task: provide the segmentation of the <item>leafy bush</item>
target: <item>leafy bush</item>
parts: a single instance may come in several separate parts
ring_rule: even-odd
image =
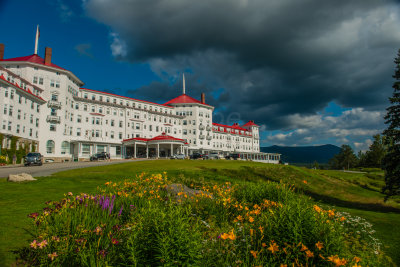
[[[164,173],[151,175],[141,174],[135,179],[117,183],[107,182],[105,187],[100,187],[95,195],[80,194],[75,196],[71,193],[66,194],[63,200],[56,202],[49,202],[43,212],[30,214],[37,228],[30,246],[21,251],[21,258],[29,265],[96,266],[134,265],[145,266],[234,266],[241,265],[245,266],[314,265],[320,266],[333,265],[337,266],[358,264],[376,266],[387,264],[368,225],[364,223],[358,224],[350,215],[338,213],[331,209],[324,209],[316,205],[303,195],[294,192],[293,188],[287,185],[273,182],[247,182],[239,184],[202,182],[189,184],[193,189],[172,193],[166,189],[171,182]],[[189,180],[179,176],[180,181]],[[358,233],[360,229],[367,232]]]

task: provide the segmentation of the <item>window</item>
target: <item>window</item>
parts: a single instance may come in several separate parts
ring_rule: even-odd
[[[50,86],[53,87],[55,87],[55,81],[53,80],[50,81]]]
[[[60,88],[60,82],[58,81],[55,82],[55,87],[58,88]]]
[[[46,152],[49,154],[53,154],[55,149],[55,142],[52,140],[48,140],[46,144]]]
[[[8,123],[8,130],[11,131],[12,127],[12,123],[10,120]]]
[[[90,145],[88,144],[82,144],[82,154],[90,154]]]
[[[50,131],[56,131],[56,124],[50,124]]]
[[[82,117],[83,116],[79,115],[77,117],[77,122],[80,123],[81,123]]]
[[[77,128],[77,136],[81,136],[81,128]]]
[[[18,123],[16,130],[17,133],[21,132],[20,131],[20,125]]]
[[[111,131],[110,138],[113,139],[114,139],[114,131]]]
[[[33,83],[36,84],[38,83],[38,78],[39,77],[35,76],[33,78]]]
[[[36,118],[36,125],[35,123],[36,127],[39,127],[39,120],[40,119]]]
[[[11,89],[10,92],[10,99],[13,99],[14,97],[14,90]]]
[[[123,121],[119,121],[119,127],[121,127],[122,129],[123,125]]]
[[[4,114],[7,115],[7,109],[8,111],[7,107],[7,104],[5,104],[4,107]]]
[[[92,100],[96,100],[95,95],[92,95]]]
[[[121,155],[121,147],[120,146],[116,146],[116,155]]]
[[[61,145],[61,154],[69,154],[70,152],[70,146],[69,142],[65,141],[63,141]]]
[[[139,130],[140,130],[140,124],[138,123],[136,123],[136,129]]]
[[[120,139],[124,138],[122,136],[122,132],[119,132],[119,139]]]
[[[88,99],[88,94],[86,92],[84,95],[85,100],[86,99]]]
[[[111,126],[114,126],[114,120],[111,120]]]
[[[95,112],[95,106],[92,106],[91,109],[92,112]]]
[[[39,78],[39,84],[42,85],[43,85],[43,78]]]
[[[79,110],[79,104],[77,102],[75,105],[75,109],[78,110]]]
[[[14,106],[10,105],[9,110],[9,116],[12,116],[13,112],[13,107]]]
[[[84,108],[84,111],[87,111],[87,105],[85,103],[83,110]]]

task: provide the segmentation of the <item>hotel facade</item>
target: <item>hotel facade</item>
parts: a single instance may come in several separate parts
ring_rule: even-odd
[[[201,94],[200,100],[191,97],[185,93],[185,83],[183,78],[183,94],[163,104],[159,104],[151,102],[85,88],[83,82],[72,72],[52,63],[52,50],[46,46],[44,58],[34,54],[27,56],[4,59],[5,44],[0,44],[0,132],[3,137],[2,148],[10,148],[12,135],[18,137],[18,143],[29,146],[30,151],[39,151],[47,160],[66,161],[88,160],[93,153],[108,152],[112,159],[123,158],[167,157],[179,153],[190,155],[194,153],[218,153],[223,156],[234,153],[239,154],[241,158],[273,163],[279,163],[280,154],[260,153],[259,126],[252,121],[243,124],[224,125],[212,122],[214,107],[205,103],[205,95]]]

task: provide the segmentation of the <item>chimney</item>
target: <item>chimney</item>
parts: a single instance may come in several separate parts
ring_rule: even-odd
[[[51,63],[52,49],[50,47],[46,47],[45,50],[45,57],[44,64],[46,65],[50,65]]]
[[[0,44],[0,60],[3,60],[4,58],[4,44]]]
[[[205,93],[201,93],[201,103],[204,104],[205,104]]]

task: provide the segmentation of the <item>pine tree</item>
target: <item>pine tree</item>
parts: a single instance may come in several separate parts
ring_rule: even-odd
[[[391,105],[386,109],[388,114],[384,117],[386,125],[388,123],[388,128],[383,133],[388,150],[383,160],[383,167],[385,171],[385,185],[383,189],[383,193],[386,194],[386,199],[391,196],[400,195],[400,48],[395,61],[396,67],[394,77],[395,81],[393,85],[394,90],[392,95],[389,99]]]
[[[342,145],[339,154],[335,155],[330,161],[331,168],[336,169],[345,169],[349,170],[349,169],[354,167],[358,164],[358,160],[352,148],[348,145]]]

